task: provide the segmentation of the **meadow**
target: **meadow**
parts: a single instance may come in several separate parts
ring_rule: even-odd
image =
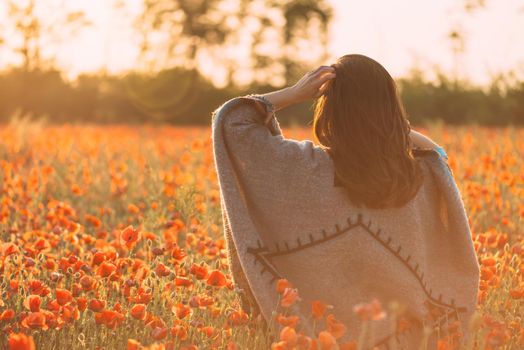
[[[229,273],[220,212],[220,198],[214,166],[209,128],[156,126],[52,126],[19,122],[0,127],[0,295],[0,349],[299,349],[360,349],[357,342],[338,344],[336,340],[344,330],[329,315],[329,309],[320,303],[311,312],[319,319],[329,319],[326,329],[319,329],[318,338],[312,339],[296,333],[294,316],[282,314],[278,321],[286,327],[271,340],[262,333],[259,320],[242,310]],[[524,128],[451,127],[436,124],[419,130],[426,132],[447,150],[450,165],[465,203],[481,268],[481,280],[477,314],[470,324],[477,340],[477,349],[524,349]],[[313,139],[309,129],[282,128],[286,137]],[[444,340],[439,343],[439,350],[455,348]]]

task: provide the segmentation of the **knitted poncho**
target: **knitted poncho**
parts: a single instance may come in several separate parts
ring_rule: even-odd
[[[284,138],[275,115],[266,116],[255,105],[257,101],[245,96],[230,99],[212,113],[212,144],[221,197],[221,207],[230,267],[234,282],[241,291],[242,306],[249,311],[261,312],[267,324],[278,327],[274,321],[279,299],[275,286],[278,278],[286,278],[297,290],[302,300],[294,305],[293,312],[300,316],[299,328],[311,337],[324,328],[317,320],[314,328],[310,301],[321,300],[334,306],[328,311],[348,327],[340,342],[357,339],[363,327],[363,322],[354,312],[354,305],[368,302],[373,298],[380,300],[385,310],[394,300],[404,307],[404,317],[410,320],[411,327],[403,332],[392,319],[392,312],[387,312],[386,318],[372,322],[366,328],[369,336],[364,348],[417,349],[424,335],[422,324],[441,327],[440,334],[433,333],[429,338],[431,348],[436,344],[435,338],[446,336],[446,324],[459,324],[464,335],[468,337],[468,320],[475,309],[479,279],[479,268],[463,203],[449,167],[437,152],[430,150],[415,152],[423,170],[424,181],[416,196],[402,207],[387,209],[356,208],[348,198],[344,188],[336,185],[333,161],[325,150],[311,141]]]

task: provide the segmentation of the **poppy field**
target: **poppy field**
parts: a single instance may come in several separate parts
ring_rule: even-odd
[[[300,293],[287,280],[279,280],[274,290],[282,296],[277,319],[283,328],[269,336],[262,330],[261,321],[242,309],[230,274],[220,212],[220,195],[214,166],[210,128],[154,126],[49,126],[27,123],[0,126],[0,349],[278,349],[362,349],[358,339],[344,343],[337,342],[347,328],[334,318],[329,305],[320,300],[311,304],[311,316],[317,319],[317,338],[309,338],[298,331],[298,319],[288,312],[289,306],[300,299]],[[469,324],[477,342],[460,347],[466,349],[524,349],[524,128],[451,127],[435,125],[419,131],[425,132],[446,149],[450,165],[464,200],[481,269],[478,311]],[[370,323],[389,311],[375,299],[368,304],[356,305],[354,311]],[[313,139],[310,129],[283,129],[285,137]],[[439,350],[458,348],[452,335],[439,341]]]

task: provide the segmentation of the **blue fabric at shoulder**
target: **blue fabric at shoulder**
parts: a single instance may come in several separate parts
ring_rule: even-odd
[[[437,146],[436,150],[443,158],[448,159],[448,157],[445,151],[441,146]]]

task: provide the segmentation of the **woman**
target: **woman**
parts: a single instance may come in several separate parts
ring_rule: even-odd
[[[213,148],[221,195],[221,205],[230,266],[235,283],[240,288],[244,308],[256,314],[260,312],[268,325],[276,328],[275,315],[284,310],[274,286],[279,279],[286,279],[297,289],[301,299],[286,308],[301,318],[297,328],[312,337],[326,327],[326,319],[314,320],[311,316],[311,302],[321,300],[333,306],[331,317],[347,326],[345,332],[336,332],[340,344],[360,337],[361,348],[417,349],[424,342],[428,349],[436,346],[437,339],[456,337],[457,330],[468,339],[468,321],[475,309],[479,277],[479,268],[463,203],[442,148],[426,137],[411,130],[392,78],[379,63],[363,55],[345,55],[330,66],[322,66],[308,73],[293,86],[261,95],[248,95],[228,100],[213,113],[212,128]],[[319,146],[308,140],[284,139],[274,112],[296,103],[315,99],[314,130]],[[378,298],[387,315],[365,324],[354,311],[354,306]]]

